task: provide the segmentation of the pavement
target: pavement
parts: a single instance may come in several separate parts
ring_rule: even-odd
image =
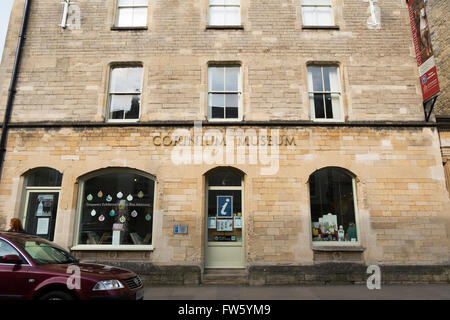
[[[450,300],[450,285],[382,285],[380,289],[369,290],[365,285],[339,285],[317,286],[234,286],[224,285],[222,286],[164,286],[146,287],[144,299],[147,300]]]

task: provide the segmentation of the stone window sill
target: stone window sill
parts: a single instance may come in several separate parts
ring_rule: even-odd
[[[340,29],[339,26],[302,26],[302,29],[307,30],[338,30]]]
[[[342,251],[355,252],[363,252],[365,249],[363,247],[359,246],[347,246],[343,245],[337,246],[323,246],[313,245],[312,249],[313,251],[328,252]]]
[[[113,31],[131,31],[148,30],[148,28],[147,26],[135,27],[124,27],[112,26],[111,29]]]
[[[244,30],[244,26],[243,25],[227,26],[209,25],[207,27],[206,25],[206,30]]]

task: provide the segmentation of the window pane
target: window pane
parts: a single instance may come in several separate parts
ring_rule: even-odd
[[[132,26],[133,24],[133,9],[131,8],[119,8],[118,11],[117,26],[122,27],[128,26]]]
[[[240,8],[238,7],[225,7],[225,20],[224,24],[226,25],[230,25],[234,26],[236,25],[240,25]]]
[[[239,90],[239,83],[240,67],[227,67],[226,70],[226,86],[225,90],[228,91],[234,91],[238,92]]]
[[[145,177],[136,174],[116,172],[116,173],[104,174],[86,181],[84,185],[82,212],[79,239],[79,244],[94,244],[98,245],[107,244],[121,245],[126,244],[130,245],[151,244],[152,234],[152,227],[154,203],[154,181]]]
[[[6,242],[2,240],[0,240],[0,259],[7,255],[19,255],[19,253],[10,245]],[[2,263],[1,261],[0,264]]]
[[[210,94],[210,106],[215,107],[224,107],[225,105],[225,95],[223,94]]]
[[[38,169],[27,175],[27,185],[28,187],[32,186],[36,187],[41,186],[53,187],[57,187],[61,186],[62,175],[56,170],[47,168]]]
[[[321,67],[308,67],[308,70],[310,74],[311,72],[312,87],[312,91],[323,91],[322,76],[322,74]]]
[[[240,0],[224,0],[224,4],[227,5],[237,5],[239,6],[240,4]]]
[[[148,0],[134,0],[133,3],[134,1],[134,6],[147,6],[148,4]]]
[[[226,118],[229,119],[237,119],[239,116],[238,108],[233,108],[227,107],[226,110]]]
[[[333,118],[333,111],[332,106],[331,95],[329,94],[325,94],[324,96],[326,112],[326,118],[331,119]]]
[[[122,68],[116,68],[112,69],[111,74],[111,83],[110,88],[111,88],[110,92],[115,93],[135,93],[141,91],[142,83],[142,67],[124,67]]]
[[[314,241],[358,241],[357,236],[354,206],[353,187],[353,178],[341,170],[334,168],[326,168],[314,173],[309,179],[310,189],[311,214],[312,218],[313,238]]]
[[[239,95],[237,94],[226,94],[226,107],[231,107],[238,108],[239,104]]]
[[[51,241],[53,240],[55,223],[57,214],[58,200],[59,194],[55,192],[53,193],[30,192],[28,198],[26,217],[26,225],[24,226],[27,233],[37,235]],[[39,220],[46,226],[46,230],[41,230],[38,228]]]
[[[133,26],[137,27],[138,26],[146,26],[147,22],[147,8],[137,8],[133,9]]]
[[[318,25],[325,26],[329,26],[333,25],[332,11],[331,8],[327,7],[318,7],[316,8],[317,16],[317,21]]]
[[[341,115],[340,112],[341,108],[340,107],[340,95],[338,94],[331,94],[332,106],[333,114],[335,119],[341,119]]]
[[[316,25],[316,20],[315,16],[314,7],[303,7],[302,10],[302,15],[303,25],[307,26]]]
[[[224,5],[226,0],[210,0],[210,5]]]
[[[210,19],[209,24],[212,25],[224,25],[225,21],[225,8],[223,7],[210,7]]]
[[[315,118],[325,118],[324,102],[323,98],[323,94],[314,94],[314,102]]]
[[[118,2],[118,6],[132,6],[134,1],[132,0],[119,0]]]
[[[140,95],[111,95],[110,112],[110,119],[136,119],[139,117],[140,99]]]
[[[328,73],[330,87],[330,91],[336,92],[340,92],[339,78],[338,73],[338,68],[336,67],[324,67],[324,76],[326,71],[327,75]]]
[[[231,171],[219,171],[221,172],[214,173],[209,176],[208,181],[208,185],[211,186],[241,186],[242,182],[242,177],[238,173]]]
[[[209,70],[209,91],[224,91],[224,67],[210,67]]]
[[[224,108],[222,107],[212,107],[211,112],[211,117],[215,119],[216,118],[224,119]]]

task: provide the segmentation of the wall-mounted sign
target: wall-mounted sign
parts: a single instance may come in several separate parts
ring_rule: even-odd
[[[426,102],[430,100],[439,93],[440,90],[438,81],[431,40],[430,31],[425,8],[425,4],[427,0],[407,0],[409,10],[410,20],[416,56],[417,64],[419,68],[419,76],[423,97],[423,101]]]
[[[36,231],[36,235],[47,235],[49,230],[49,225],[50,219],[48,218],[38,218]]]
[[[173,233],[176,234],[187,234],[188,232],[188,226],[186,225],[175,225],[173,229]]]
[[[233,196],[217,196],[217,217],[222,218],[232,218],[233,200]]]
[[[208,229],[216,229],[216,217],[208,217]]]

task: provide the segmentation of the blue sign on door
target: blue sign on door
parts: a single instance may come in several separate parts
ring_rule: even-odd
[[[233,213],[233,196],[217,196],[217,217],[228,218],[232,218],[233,216],[232,211]]]

